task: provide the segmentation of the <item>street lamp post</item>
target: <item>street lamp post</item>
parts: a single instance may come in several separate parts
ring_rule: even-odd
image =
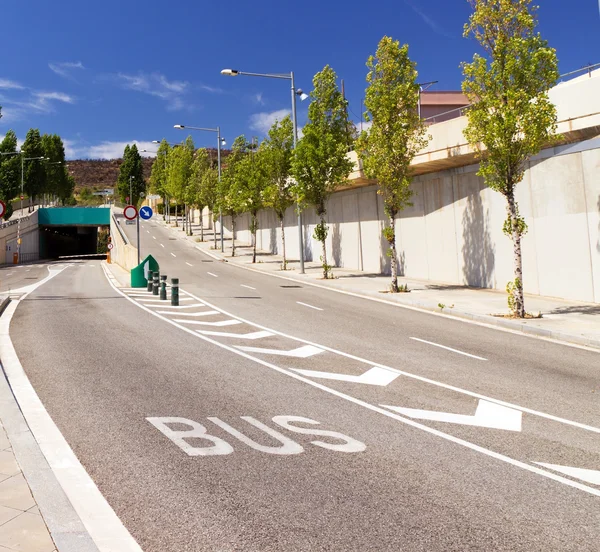
[[[217,133],[217,137],[218,165],[218,176],[219,182],[221,179],[221,144],[225,145],[225,140],[221,136],[220,131],[220,127],[212,128],[196,127],[178,124],[173,127],[179,129],[185,129],[201,131],[213,132]],[[221,252],[224,253],[224,242],[223,223],[223,219],[222,208],[220,208],[219,216],[220,226],[220,232]]]
[[[232,69],[222,69],[221,74],[228,76],[239,76],[237,75],[248,76],[270,78],[287,80],[291,81],[292,114],[293,130],[293,137],[294,149],[296,148],[298,140],[297,118],[296,107],[296,96],[299,96],[302,101],[309,97],[300,89],[295,88],[294,72],[286,73],[253,73],[240,71]],[[298,223],[299,252],[300,266],[300,273],[305,274],[304,263],[304,249],[302,223],[302,215],[300,209],[299,201],[297,201]]]

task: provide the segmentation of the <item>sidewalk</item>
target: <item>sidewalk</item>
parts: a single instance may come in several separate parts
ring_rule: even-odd
[[[176,228],[171,224],[172,234],[214,257],[245,268],[342,292],[355,294],[381,301],[435,312],[440,314],[467,319],[540,337],[550,338],[600,349],[600,304],[584,303],[534,295],[526,295],[525,301],[527,312],[534,314],[541,313],[543,318],[520,320],[510,319],[503,316],[508,314],[506,292],[404,278],[399,278],[399,283],[408,285],[409,293],[390,294],[385,292],[389,287],[389,277],[340,268],[333,268],[334,279],[323,280],[321,265],[315,262],[305,262],[305,275],[299,274],[299,263],[297,259],[288,262],[288,271],[281,270],[282,257],[258,250],[256,264],[252,264],[252,246],[236,244],[236,257],[231,258],[231,239],[225,239],[225,255],[219,250],[212,249],[214,243],[212,230],[204,230],[204,242],[199,242],[200,229],[197,224],[193,225],[194,236],[186,236],[180,227]],[[154,222],[167,226],[158,214]]]

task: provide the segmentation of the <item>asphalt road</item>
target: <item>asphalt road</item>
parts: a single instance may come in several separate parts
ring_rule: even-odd
[[[26,373],[59,428],[122,521],[146,551],[229,550],[524,550],[597,550],[600,533],[600,482],[589,472],[566,475],[539,463],[600,471],[599,354],[588,351],[533,339],[309,287],[285,287],[294,283],[215,262],[154,223],[142,224],[142,254],[152,253],[169,276],[179,276],[183,291],[179,310],[142,292],[113,290],[97,262],[74,264],[27,297],[16,311],[10,333]],[[338,433],[318,435],[318,430]]]
[[[4,293],[33,284],[47,276],[49,263],[40,261],[39,263],[28,264],[12,265],[0,268],[0,293]]]

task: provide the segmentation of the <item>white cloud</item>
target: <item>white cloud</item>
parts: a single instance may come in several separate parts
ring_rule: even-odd
[[[24,98],[21,92],[17,98],[5,96],[0,97],[0,101],[2,105],[2,116],[0,123],[5,125],[17,121],[25,119],[33,114],[47,114],[55,111],[55,102],[60,102],[70,104],[75,103],[75,98],[65,93],[54,91],[40,91],[30,90],[24,94],[28,96]]]
[[[260,93],[255,94],[253,98],[256,103],[260,105],[265,105],[266,102],[264,101],[262,92],[258,92]]]
[[[201,85],[200,84],[199,89],[212,93],[221,94],[224,92],[223,89],[206,85]]]
[[[156,151],[157,145],[149,141],[140,141],[136,140],[126,141],[104,141],[95,145],[78,146],[75,141],[67,140],[63,140],[65,147],[65,154],[68,159],[117,159],[122,157],[126,145],[131,145],[136,144],[141,156],[146,157],[154,157]],[[140,150],[148,150],[146,153]]]
[[[61,92],[45,92],[41,91],[39,92],[35,92],[34,95],[37,98],[42,102],[46,102],[49,100],[54,100],[63,102],[71,104],[75,101],[73,97]]]
[[[263,112],[254,114],[250,117],[249,124],[250,128],[266,135],[274,123],[283,119],[285,116],[290,115],[291,111],[288,109],[282,109],[271,112]]]
[[[86,69],[79,60],[78,62],[57,62],[48,64],[49,68],[55,73],[65,78],[73,79],[71,72],[74,70]]]
[[[372,121],[364,121],[363,119],[362,124],[362,130],[364,131],[368,131],[372,126]],[[359,133],[360,133],[361,129],[361,123],[360,121],[358,122],[354,122],[356,128]]]
[[[0,78],[0,89],[16,89],[20,90],[25,89],[25,87],[18,83],[14,81],[12,81],[8,79],[4,79]]]
[[[122,73],[117,73],[117,80],[123,88],[136,91],[158,97],[168,102],[168,110],[179,110],[185,108],[186,104],[182,98],[189,90],[189,83],[186,81],[169,80],[163,75],[159,73],[146,74],[141,72],[135,75],[131,75]]]

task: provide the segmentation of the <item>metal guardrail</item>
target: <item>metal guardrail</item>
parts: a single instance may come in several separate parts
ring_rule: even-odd
[[[124,231],[121,227],[119,222],[116,218],[114,214],[115,213],[111,213],[111,218],[112,216],[113,221],[119,232],[126,245],[127,244],[129,244],[129,241]]]

